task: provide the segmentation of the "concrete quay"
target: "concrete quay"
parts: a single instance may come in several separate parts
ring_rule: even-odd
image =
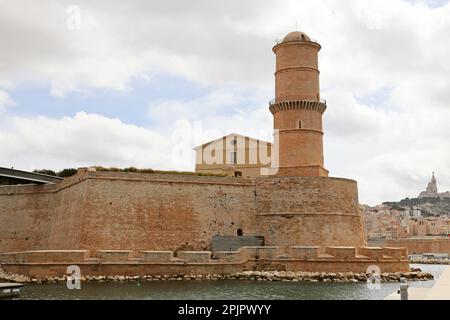
[[[450,300],[450,266],[448,266],[439,277],[435,279],[435,283],[433,287],[429,288],[408,288],[408,300]],[[394,292],[386,297],[385,300],[400,300],[400,294]]]

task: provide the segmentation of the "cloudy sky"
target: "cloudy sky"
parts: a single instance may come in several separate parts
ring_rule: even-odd
[[[425,186],[435,170],[441,191],[450,189],[450,7],[448,0],[422,0],[236,1],[50,1],[0,0],[0,166],[29,170],[40,168],[58,169],[94,165],[186,170],[194,170],[193,146],[234,131],[268,140],[272,132],[272,118],[267,104],[274,96],[274,56],[271,50],[276,41],[297,27],[322,44],[320,59],[322,97],[327,99],[328,109],[324,116],[326,166],[332,176],[353,178],[359,182],[360,202],[370,204],[416,196]]]

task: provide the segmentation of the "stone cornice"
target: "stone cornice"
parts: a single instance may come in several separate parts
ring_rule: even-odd
[[[322,135],[324,134],[323,132],[319,130],[309,129],[301,128],[303,129],[278,129],[279,134],[283,134],[298,133],[310,133]]]
[[[297,45],[310,46],[315,47],[319,52],[321,49],[321,45],[318,43],[314,41],[292,41],[290,42],[281,42],[274,46],[272,50],[275,54],[277,54],[276,53],[280,47],[290,45]]]
[[[294,70],[301,71],[309,71],[316,72],[320,74],[320,70],[314,67],[304,66],[292,66],[290,67],[282,68],[275,72],[275,75],[277,75],[281,73]]]
[[[301,109],[316,111],[320,112],[322,114],[324,113],[327,107],[326,103],[324,102],[314,101],[296,100],[298,101],[287,101],[275,102],[271,102],[269,108],[272,114],[274,114],[280,111]]]

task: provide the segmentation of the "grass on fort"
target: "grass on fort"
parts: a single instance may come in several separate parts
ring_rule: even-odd
[[[185,171],[170,171],[156,170],[148,168],[139,169],[134,167],[122,168],[111,167],[94,166],[96,171],[113,172],[122,172],[126,173],[130,172],[135,173],[160,174],[172,174],[183,175],[202,176],[221,177],[225,177],[226,175],[219,174],[205,173],[200,173]],[[67,168],[60,171],[56,171],[48,169],[43,169],[35,170],[32,172],[43,174],[65,178],[72,176],[76,174],[78,170],[74,168]]]

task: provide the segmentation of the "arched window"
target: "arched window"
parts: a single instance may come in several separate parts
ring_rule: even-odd
[[[298,129],[302,129],[303,128],[303,124],[301,120],[299,120],[298,123]]]
[[[239,228],[237,231],[237,235],[239,236],[243,236],[243,230]]]

